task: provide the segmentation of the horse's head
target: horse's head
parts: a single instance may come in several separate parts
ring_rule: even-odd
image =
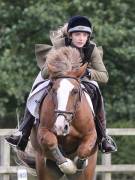
[[[48,67],[51,77],[53,85],[52,86],[52,91],[54,99],[55,109],[54,111],[56,116],[55,115],[56,119],[54,126],[54,130],[57,134],[58,135],[67,135],[69,132],[71,123],[74,118],[78,102],[81,100],[81,94],[80,77],[84,74],[86,67],[86,65],[80,66],[80,62],[79,61],[79,66],[76,68],[72,68],[71,63],[65,61],[65,62],[56,63],[55,61],[55,63],[51,61],[51,63],[48,63]],[[78,52],[78,51],[72,48],[73,49],[69,48],[67,49],[70,50],[70,58],[72,57],[71,54],[76,52],[79,57]],[[60,53],[57,49],[57,59],[59,59],[60,59],[61,55],[61,50]],[[66,53],[66,57],[68,58],[69,53]],[[54,55],[54,59],[56,60],[56,58]],[[65,67],[65,66],[69,67],[69,69]],[[65,65],[63,67],[62,63]],[[64,70],[61,68],[64,67]],[[52,61],[52,57],[51,55],[51,59]],[[68,66],[67,65],[66,63],[68,63]],[[58,70],[60,69],[61,71]],[[56,76],[54,75],[57,74]],[[58,57],[59,54],[59,58]]]
[[[72,121],[74,118],[76,110],[76,108],[81,99],[81,95],[82,91],[80,84],[80,77],[84,74],[86,67],[86,65],[85,65],[83,66],[82,66],[78,69],[67,72],[63,75],[55,77],[52,78],[52,83],[53,83],[52,87],[52,91],[54,99],[55,109],[55,115],[56,119],[53,130],[58,135],[64,135],[64,136],[68,134],[70,129],[70,125],[72,124]],[[54,67],[50,65],[48,65],[49,70],[50,72],[53,71],[54,73]]]

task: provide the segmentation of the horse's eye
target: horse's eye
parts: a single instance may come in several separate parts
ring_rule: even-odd
[[[78,89],[73,89],[72,92],[72,94],[77,94],[78,93]]]

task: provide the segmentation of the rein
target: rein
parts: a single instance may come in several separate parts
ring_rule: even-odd
[[[72,120],[74,116],[75,112],[66,111],[58,110],[53,111],[57,114],[57,118],[59,115],[63,115],[67,121],[67,122],[71,123]]]
[[[56,76],[58,77],[53,77],[52,80],[63,79],[67,78],[68,79],[73,79],[77,81],[79,84],[80,82],[80,80],[78,78],[69,76]]]

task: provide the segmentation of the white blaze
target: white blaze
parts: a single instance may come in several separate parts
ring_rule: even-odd
[[[60,85],[57,91],[57,96],[58,106],[58,110],[65,111],[66,111],[67,102],[68,102],[69,95],[71,91],[74,87],[74,86],[71,82],[66,79],[62,79],[64,80],[61,80]],[[55,130],[58,136],[59,135],[65,135],[69,133],[69,124],[65,119],[66,118],[62,115],[59,115],[56,120],[55,124],[54,125]],[[68,128],[65,132],[65,126],[67,126]]]
[[[66,109],[67,104],[69,96],[69,95],[71,91],[74,87],[74,86],[71,82],[66,79],[63,79],[62,81],[61,79],[60,86],[57,91],[57,95],[58,105],[58,110],[62,110],[65,111]]]

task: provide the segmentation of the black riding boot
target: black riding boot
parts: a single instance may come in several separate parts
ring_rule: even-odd
[[[96,114],[95,121],[97,133],[98,138],[99,148],[102,151],[100,152],[107,153],[115,152],[117,151],[117,147],[115,142],[114,141],[110,136],[106,135],[106,119],[104,107],[103,99],[101,95],[102,94],[98,94],[98,101],[96,111],[95,110]]]
[[[9,144],[10,144],[17,147],[19,149],[23,151],[24,151],[27,145],[31,131],[32,128],[34,123],[35,118],[34,118],[28,110],[26,107],[22,123],[20,126],[19,131],[23,132],[21,133],[23,134],[19,136],[11,135],[5,138]]]
[[[98,87],[92,83],[86,81],[82,81],[82,83],[85,87],[87,91],[91,98],[92,102],[96,117],[95,118],[95,123],[97,132],[99,148],[103,153],[109,153],[117,151],[117,147],[115,143],[111,137],[107,135],[106,134],[106,119],[105,115],[103,99],[100,91]]]

